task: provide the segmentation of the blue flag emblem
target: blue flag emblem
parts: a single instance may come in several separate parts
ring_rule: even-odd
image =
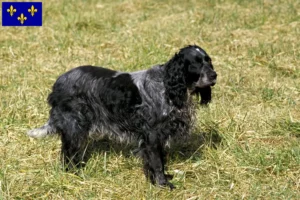
[[[2,26],[42,26],[42,2],[2,2]]]

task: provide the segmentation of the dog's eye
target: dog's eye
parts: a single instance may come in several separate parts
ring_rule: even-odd
[[[203,62],[201,58],[200,57],[196,57],[196,59],[195,59],[197,63],[198,63],[202,64]]]
[[[206,62],[211,63],[211,59],[207,56],[205,56],[204,59]]]
[[[190,73],[197,73],[198,71],[198,67],[193,65],[189,65],[189,69],[188,67]]]

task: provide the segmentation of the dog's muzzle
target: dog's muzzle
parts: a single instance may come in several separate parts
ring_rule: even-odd
[[[214,70],[209,76],[209,81],[210,79],[211,85],[209,86],[214,86],[216,84],[217,78],[217,74]]]

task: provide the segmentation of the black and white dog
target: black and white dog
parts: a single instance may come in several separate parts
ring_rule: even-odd
[[[52,93],[48,96],[48,102],[51,107],[49,121],[43,126],[28,132],[29,136],[37,138],[56,133],[60,134],[62,142],[62,152],[64,164],[69,168],[73,166],[78,166],[82,163],[86,146],[89,138],[96,139],[106,136],[123,141],[138,141],[138,146],[143,162],[145,175],[154,184],[156,183],[161,186],[169,186],[172,190],[174,186],[168,181],[170,175],[165,175],[165,146],[170,139],[183,139],[190,131],[194,107],[190,97],[191,94],[200,94],[202,104],[207,104],[211,99],[211,88],[216,82],[217,75],[213,68],[211,59],[205,51],[198,46],[194,45],[183,48],[170,59],[167,63],[154,66],[150,69],[128,73],[92,66],[80,66],[69,71],[60,76],[54,84]]]

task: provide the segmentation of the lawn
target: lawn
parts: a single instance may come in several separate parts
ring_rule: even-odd
[[[87,0],[83,1],[67,0],[43,0],[43,27],[0,27],[0,199],[190,199],[300,199],[300,1],[294,0],[145,0]],[[198,106],[196,123],[191,142],[171,147],[168,159],[168,172],[175,175],[172,182],[177,188],[173,191],[151,185],[144,177],[141,160],[134,156],[127,146],[105,141],[97,145],[102,145],[89,161],[84,169],[78,171],[77,175],[63,171],[60,161],[60,138],[56,136],[37,140],[27,137],[26,131],[44,124],[48,117],[49,108],[46,101],[52,85],[59,75],[76,66],[90,64],[123,71],[131,71],[149,68],[153,65],[166,62],[181,48],[189,44],[197,44],[206,50],[211,57],[218,75],[218,81],[213,90],[213,102],[206,108]]]

